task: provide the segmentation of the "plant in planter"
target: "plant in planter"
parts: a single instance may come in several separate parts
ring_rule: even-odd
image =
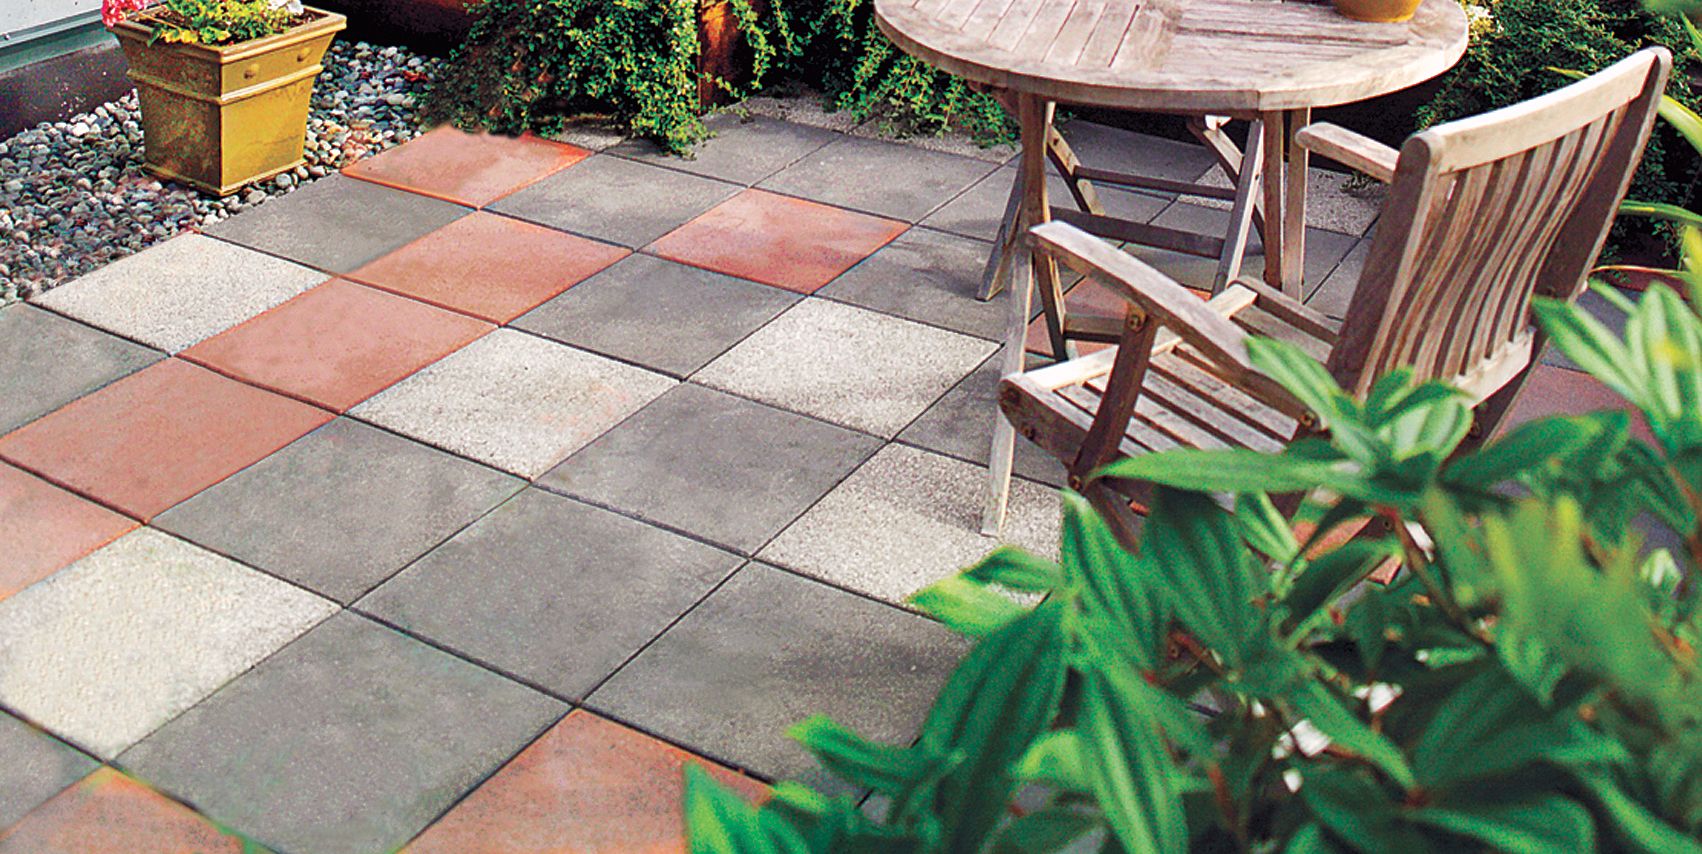
[[[322,69],[320,61],[336,33],[347,25],[343,16],[302,6],[294,0],[168,0],[151,6],[144,0],[103,0],[103,18],[124,49],[141,107],[147,169],[158,175],[222,196],[302,164],[308,110],[314,80]]]
[[[793,732],[834,774],[885,799],[884,815],[874,819],[851,797],[830,798],[785,782],[760,809],[724,792],[697,768],[688,773],[687,812],[694,852],[926,852],[1123,851],[1702,851],[1702,612],[1695,579],[1702,558],[1702,321],[1674,291],[1657,284],[1634,307],[1604,288],[1629,314],[1623,341],[1581,310],[1551,301],[1537,308],[1547,332],[1570,357],[1640,409],[1655,442],[1637,440],[1623,411],[1533,421],[1482,447],[1465,447],[1472,415],[1458,391],[1389,375],[1361,402],[1340,391],[1320,364],[1278,341],[1249,344],[1252,359],[1324,420],[1331,438],[1302,440],[1280,453],[1182,450],[1124,460],[1099,473],[1158,485],[1136,552],[1124,549],[1082,499],[1069,494],[1059,563],[1009,548],[916,595],[914,603],[979,642],[945,684],[914,745],[875,744],[822,717],[802,722]],[[1270,494],[1305,495],[1292,517],[1278,512]],[[1391,560],[1402,569],[1388,584],[1367,577]],[[1007,589],[1045,598],[1032,608],[1010,599]],[[1354,538],[1340,535],[1365,518],[1380,523]],[[1649,527],[1678,549],[1648,548]]]

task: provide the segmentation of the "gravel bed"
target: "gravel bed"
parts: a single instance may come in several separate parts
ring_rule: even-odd
[[[64,122],[42,124],[0,142],[0,304],[34,295],[188,229],[207,225],[337,170],[343,165],[412,138],[418,133],[415,100],[441,60],[415,54],[403,48],[334,41],[315,86],[307,132],[306,165],[221,200],[143,172],[143,141],[135,92]]]

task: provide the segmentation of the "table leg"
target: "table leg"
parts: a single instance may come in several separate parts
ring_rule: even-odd
[[[981,285],[976,299],[988,302],[1007,285],[1017,241],[1021,234],[1016,224],[1020,214],[1024,191],[1023,173],[1019,170],[1013,183],[994,243],[994,248],[984,268]]]
[[[1006,331],[1000,365],[1001,377],[1021,372],[1025,366],[1026,337],[1034,292],[1038,288],[1045,306],[1049,336],[1060,359],[1066,354],[1062,334],[1062,296],[1058,288],[1056,265],[1032,252],[1028,229],[1051,218],[1046,183],[1047,143],[1053,110],[1053,105],[1034,95],[1016,95],[1022,146],[1019,180],[1022,191],[1009,264],[1011,278]],[[1003,528],[1015,448],[1015,431],[1001,412],[991,413],[995,421],[989,459],[989,480],[982,521],[982,534],[997,535]]]
[[[1247,140],[1235,175],[1236,192],[1231,211],[1231,224],[1220,257],[1212,288],[1214,294],[1221,292],[1230,282],[1239,276],[1246,246],[1254,219],[1264,150],[1263,144],[1264,122],[1255,119],[1249,127]]]
[[[1287,155],[1286,193],[1281,230],[1283,245],[1281,279],[1284,292],[1298,301],[1304,298],[1302,283],[1304,272],[1307,188],[1309,181],[1309,151],[1295,141],[1295,134],[1310,122],[1311,111],[1307,108],[1288,111],[1284,142]]]
[[[1266,284],[1281,288],[1284,252],[1286,248],[1283,233],[1286,171],[1285,166],[1285,144],[1288,136],[1284,126],[1284,112],[1261,113],[1259,119],[1263,127],[1263,193],[1266,228],[1264,235],[1264,277]]]

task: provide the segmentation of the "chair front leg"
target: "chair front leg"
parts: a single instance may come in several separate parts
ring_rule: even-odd
[[[1069,469],[1071,487],[1081,490],[1089,474],[1117,457],[1140,394],[1145,374],[1151,362],[1159,324],[1144,312],[1132,307],[1128,311],[1112,369],[1106,380],[1107,386],[1083,443]]]

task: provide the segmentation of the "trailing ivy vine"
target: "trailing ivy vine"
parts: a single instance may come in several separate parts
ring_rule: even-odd
[[[485,0],[475,10],[475,22],[465,43],[452,54],[446,71],[426,97],[425,119],[506,133],[557,133],[569,117],[587,113],[606,114],[669,150],[683,152],[704,135],[698,100],[700,45],[697,24],[703,0]],[[728,0],[729,9],[740,25],[741,48],[752,72],[740,86],[721,79],[711,83],[735,95],[752,93],[779,75],[799,79],[821,89],[834,109],[847,110],[859,121],[876,116],[897,133],[932,133],[959,127],[985,142],[1012,140],[1015,128],[996,102],[963,82],[899,52],[876,28],[871,0]]]

